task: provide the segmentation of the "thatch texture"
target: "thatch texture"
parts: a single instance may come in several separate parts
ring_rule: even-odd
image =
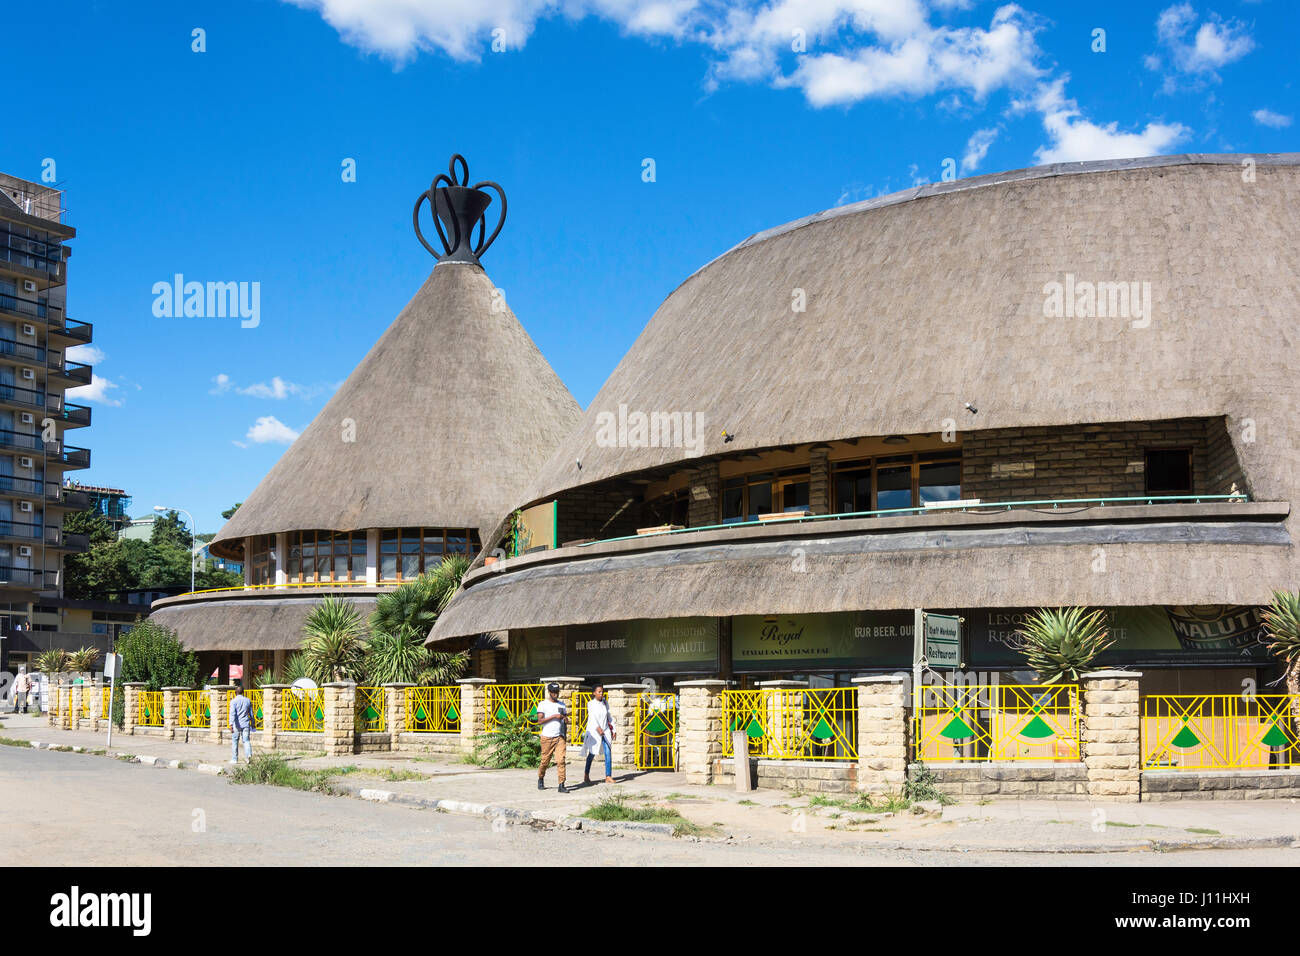
[[[1097,508],[1088,517],[1026,513],[931,516],[912,531],[901,518],[867,531],[872,520],[815,523],[799,527],[731,529],[579,548],[514,559],[497,571],[487,567],[466,577],[466,587],[440,617],[431,634],[431,644],[488,630],[592,623],[615,620],[746,614],[787,614],[922,607],[1008,607],[1082,605],[1267,604],[1270,583],[1284,580],[1295,551],[1282,519],[1289,509],[1243,505],[1241,517],[1231,518],[1228,505],[1218,509],[1172,506]],[[1104,553],[1104,568],[1098,569],[1098,548]]]
[[[938,184],[831,211],[753,237],[697,272],[668,297],[572,431],[560,444],[520,503],[526,505],[574,487],[684,460],[682,448],[601,447],[596,418],[624,404],[633,411],[702,413],[705,456],[863,436],[939,432],[950,419],[959,428],[981,429],[1226,415],[1256,499],[1296,501],[1300,423],[1292,348],[1300,309],[1300,155],[1255,156],[1255,182],[1243,181],[1242,156],[1188,156],[1050,167]],[[1149,281],[1156,311],[1147,329],[1121,319],[1044,318],[1044,284],[1064,281],[1067,272],[1089,282]],[[1241,442],[1244,419],[1254,420],[1257,441]],[[791,311],[797,289],[807,296],[807,312]]]
[[[192,651],[229,650],[284,650],[300,648],[303,637],[302,627],[311,611],[324,596],[280,598],[261,593],[239,598],[198,600],[188,599],[156,604],[150,616],[151,620],[174,629],[183,645]],[[365,619],[375,608],[375,595],[343,594],[345,598],[353,603]]]
[[[580,415],[579,407],[478,265],[442,263],[433,273],[311,424],[292,445],[212,541],[214,551],[226,555],[244,536],[315,528],[342,531],[409,526],[467,527],[485,536],[518,501],[524,486]]]

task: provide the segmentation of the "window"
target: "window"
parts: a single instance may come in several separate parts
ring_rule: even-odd
[[[722,496],[722,522],[758,521],[760,515],[782,512],[807,511],[809,504],[809,472],[805,467],[774,472],[766,472],[728,479],[724,482]]]
[[[252,585],[274,584],[275,574],[275,564],[273,550],[275,543],[275,535],[259,535],[253,537],[252,541],[249,582]]]
[[[1145,476],[1146,494],[1155,495],[1189,495],[1193,493],[1192,466],[1192,453],[1190,449],[1146,449],[1145,454]]]
[[[385,581],[398,580],[411,580],[436,567],[446,555],[459,554],[470,558],[480,550],[478,535],[474,529],[406,528],[381,531],[380,550],[380,579]]]
[[[832,483],[834,494],[832,505],[835,513],[843,514],[861,512],[919,508],[930,502],[953,501],[961,499],[961,463],[958,453],[942,451],[837,462],[833,464]]]
[[[287,576],[290,583],[308,583],[362,581],[366,580],[366,531],[338,532],[322,531],[291,532],[288,536]]]

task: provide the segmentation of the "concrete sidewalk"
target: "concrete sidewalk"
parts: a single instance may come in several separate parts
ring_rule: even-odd
[[[1185,801],[1169,803],[1095,803],[1084,800],[1002,800],[875,812],[838,800],[770,790],[741,794],[727,787],[687,785],[678,773],[615,770],[616,784],[582,785],[582,768],[575,753],[568,765],[569,794],[558,794],[554,769],[547,772],[547,790],[538,791],[533,770],[488,770],[448,759],[393,753],[325,757],[318,752],[289,756],[306,769],[339,768],[336,786],[348,794],[425,806],[444,800],[491,813],[509,810],[513,819],[565,820],[611,796],[623,795],[631,805],[669,807],[719,839],[810,845],[860,844],[941,851],[1000,850],[1019,852],[1113,852],[1228,847],[1300,846],[1300,802],[1288,800],[1228,801]],[[225,766],[229,758],[229,745],[169,742],[152,736],[114,734],[112,752],[146,756],[157,767],[179,760],[191,769],[200,763]],[[64,747],[104,749],[106,735],[56,730],[38,719],[5,716],[0,736]],[[0,747],[0,771],[6,748]]]

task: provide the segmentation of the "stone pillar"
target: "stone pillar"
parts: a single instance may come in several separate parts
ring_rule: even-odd
[[[227,730],[229,719],[228,692],[234,689],[234,684],[215,684],[208,687],[210,710],[210,726],[208,736],[208,743],[220,744],[223,734]]]
[[[70,703],[71,693],[71,687],[61,681],[59,687],[59,717],[58,724],[59,728],[65,730],[70,729],[71,725]]]
[[[769,732],[781,746],[798,741],[802,737],[803,710],[802,691],[807,689],[809,685],[807,681],[788,680],[772,680],[756,682],[756,687],[760,689],[774,691],[768,698],[766,709],[766,724]]]
[[[1141,792],[1140,719],[1140,672],[1108,670],[1087,673],[1082,676],[1083,707],[1082,750],[1087,772],[1090,799],[1129,802],[1139,801]]]
[[[144,682],[128,682],[123,684],[124,694],[123,717],[123,734],[134,735],[139,713],[139,692],[148,685]]]
[[[405,731],[406,713],[406,689],[417,685],[409,683],[391,683],[382,685],[386,695],[386,720],[390,741],[390,750],[395,751],[399,749],[400,734]]]
[[[711,784],[714,762],[722,757],[722,736],[725,731],[723,720],[721,692],[732,682],[715,679],[678,682],[678,711],[679,771],[685,773],[685,783]]]
[[[323,710],[323,736],[324,748],[327,755],[339,755],[354,753],[355,730],[356,683],[344,681],[322,684]]]
[[[177,729],[179,725],[180,703],[180,692],[191,688],[179,687],[163,687],[162,691],[163,709],[163,719],[162,736],[167,739],[175,739],[177,735]]]
[[[573,707],[572,700],[574,694],[583,686],[582,678],[563,676],[541,678],[539,682],[542,686],[542,700],[547,699],[546,686],[553,682],[559,684],[558,700],[569,708],[571,715]]]
[[[719,464],[715,461],[702,466],[690,474],[688,488],[688,527],[698,527],[717,525],[721,520]]]
[[[831,471],[828,457],[829,445],[814,445],[810,450],[809,510],[814,514],[823,515],[831,513],[833,489],[831,485]]]
[[[82,721],[81,711],[84,684],[73,684],[69,689],[69,717],[68,730],[79,730]]]
[[[46,685],[49,698],[49,705],[45,713],[48,726],[53,727],[57,725],[57,715],[58,703],[57,690],[58,686],[52,677],[47,677]],[[40,686],[38,683],[37,688],[38,712],[39,710]]]
[[[606,697],[617,736],[611,744],[613,763],[618,766],[625,767],[635,766],[636,705],[639,694],[646,690],[645,685],[635,683],[605,684]]]
[[[484,685],[495,684],[494,680],[479,678],[465,678],[457,681],[461,689],[461,750],[468,752],[474,749],[476,738],[486,732],[487,692]]]
[[[900,790],[906,781],[908,761],[908,721],[910,715],[906,697],[910,675],[899,673],[856,678],[858,706],[857,742],[859,762],[857,788],[863,792],[888,792]]]
[[[98,731],[104,719],[103,695],[104,685],[100,684],[92,684],[87,689],[90,694],[89,707],[89,721],[92,731]]]
[[[263,726],[261,746],[267,750],[273,750],[279,730],[283,700],[283,693],[290,685],[276,684],[268,684],[262,686],[263,696]]]

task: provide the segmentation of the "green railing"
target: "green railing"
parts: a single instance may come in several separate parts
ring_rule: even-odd
[[[1224,502],[1248,502],[1250,497],[1244,493],[1220,495],[1146,496],[1053,499],[1037,499],[1000,502],[939,502],[931,506],[826,514],[802,515],[764,520],[740,521],[659,531],[643,535],[634,535],[588,541],[575,545],[581,547],[627,540],[641,540],[651,537],[746,527],[852,519],[975,511],[982,512],[1023,508],[1046,508],[1056,510],[1063,506],[1086,506],[1103,507],[1107,505]]]

